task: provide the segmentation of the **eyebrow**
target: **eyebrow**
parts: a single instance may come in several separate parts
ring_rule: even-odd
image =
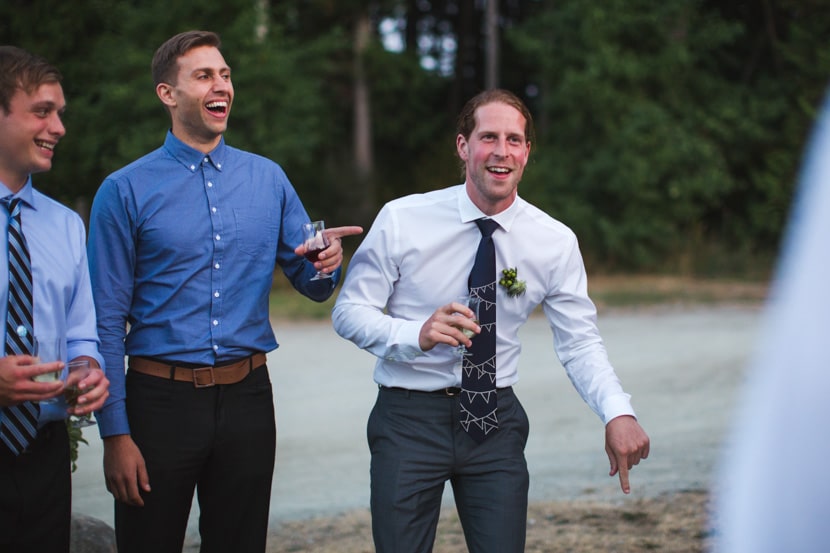
[[[57,103],[53,101],[47,100],[43,100],[32,104],[31,109],[35,110],[46,109],[60,111],[64,111],[66,108],[66,104],[59,108]]]
[[[231,72],[231,68],[228,66],[224,66],[217,70],[211,67],[202,67],[194,69],[191,74],[195,74],[201,72],[209,73],[213,73],[218,72],[218,73],[227,72]]]

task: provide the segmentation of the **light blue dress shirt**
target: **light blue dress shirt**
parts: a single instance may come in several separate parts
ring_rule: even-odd
[[[312,281],[314,266],[293,252],[302,241],[302,224],[310,219],[293,187],[280,166],[266,158],[227,146],[223,140],[209,155],[188,147],[169,132],[163,146],[106,177],[95,197],[90,222],[89,259],[103,355],[110,384],[110,395],[98,418],[102,437],[129,433],[125,404],[125,354],[208,366],[277,348],[269,317],[269,298],[275,266],[279,265],[297,291],[319,302],[330,297],[341,273],[335,272],[333,279]]]
[[[103,367],[103,360],[99,353],[95,311],[92,297],[87,259],[85,226],[79,215],[65,206],[33,189],[31,177],[17,195],[21,200],[21,217],[23,233],[30,253],[32,269],[35,337],[42,336],[65,337],[67,357],[64,361],[83,356],[94,357]],[[5,323],[7,312],[9,286],[8,279],[8,245],[5,235],[8,224],[8,211],[0,206],[0,228],[4,234],[0,242],[0,322],[0,344],[5,344]],[[41,403],[39,425],[66,418],[67,404],[61,399],[56,403]],[[13,194],[4,184],[0,182],[0,198]]]

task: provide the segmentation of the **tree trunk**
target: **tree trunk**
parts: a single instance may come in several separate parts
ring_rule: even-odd
[[[364,56],[370,40],[372,31],[370,17],[365,13],[360,15],[356,21],[354,47],[353,135],[354,175],[356,181],[354,190],[360,190],[360,197],[356,199],[358,212],[362,216],[372,212],[376,194],[374,182],[374,160],[372,144],[372,128],[370,104],[370,96],[364,64]]]
[[[485,29],[486,50],[485,71],[485,88],[492,89],[498,87],[500,82],[499,67],[500,46],[499,27],[499,11],[498,0],[486,0]]]

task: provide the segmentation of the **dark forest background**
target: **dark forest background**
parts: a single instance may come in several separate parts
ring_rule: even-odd
[[[830,3],[826,0],[601,0],[226,0],[217,3],[182,0],[1,0],[0,43],[19,45],[46,57],[60,67],[69,104],[65,119],[69,131],[60,145],[52,172],[36,176],[34,185],[84,214],[105,175],[160,145],[170,122],[153,91],[149,65],[154,51],[168,36],[195,27],[220,33],[225,57],[232,68],[236,95],[227,142],[271,158],[284,166],[312,216],[326,219],[329,225],[370,224],[382,202],[405,194],[439,188],[462,182],[454,147],[455,116],[464,102],[481,89],[497,86],[515,91],[532,107],[538,135],[519,194],[575,229],[590,270],[606,272],[658,272],[705,276],[763,277],[769,273],[785,224],[804,145],[830,78]]]

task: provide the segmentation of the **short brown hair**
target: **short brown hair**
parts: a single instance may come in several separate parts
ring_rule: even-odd
[[[504,103],[518,110],[525,119],[525,140],[532,144],[535,139],[535,133],[532,116],[529,110],[521,99],[512,92],[502,89],[490,89],[479,93],[468,101],[462,109],[457,120],[457,133],[463,136],[468,141],[476,125],[476,120],[475,115],[478,108],[491,103]]]
[[[205,46],[211,46],[218,49],[222,46],[218,34],[208,31],[191,30],[177,34],[166,41],[155,52],[152,62],[152,75],[155,87],[161,83],[175,84],[175,80],[178,72],[177,63],[178,59],[194,48]]]
[[[28,94],[32,94],[41,85],[45,83],[59,83],[62,79],[62,75],[56,67],[43,58],[15,46],[3,45],[0,49],[0,106],[6,114],[10,112],[11,100],[18,89],[22,90]]]

